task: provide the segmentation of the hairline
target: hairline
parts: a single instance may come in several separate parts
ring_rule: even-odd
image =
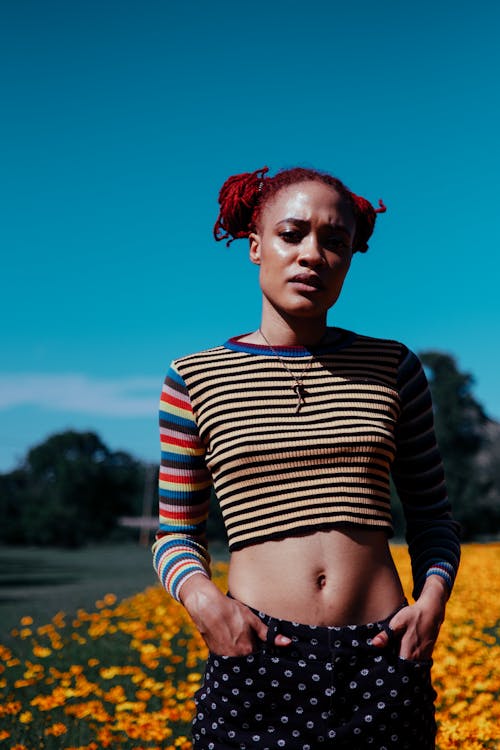
[[[309,183],[320,183],[334,192],[344,201],[346,202],[351,212],[354,223],[354,227],[356,230],[356,216],[350,192],[341,181],[334,178],[339,184],[339,186],[331,184],[328,179],[323,179],[323,175],[319,173],[318,174],[305,177],[292,183],[281,185],[275,192],[271,192],[268,197],[264,195],[262,200],[256,208],[257,217],[257,221],[253,222],[254,225],[252,231],[259,233],[260,227],[259,227],[264,211],[273,204],[281,192],[287,189],[294,188],[299,185]],[[325,175],[326,178],[331,176]]]

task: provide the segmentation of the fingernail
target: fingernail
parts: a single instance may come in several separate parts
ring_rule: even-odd
[[[291,643],[291,639],[289,637],[285,637],[285,636],[280,635],[278,636],[279,642],[283,645],[288,645]]]

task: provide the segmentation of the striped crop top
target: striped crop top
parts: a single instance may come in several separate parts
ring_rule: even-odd
[[[390,480],[391,474],[404,510],[414,582],[414,597],[418,596],[428,574],[442,575],[451,589],[459,562],[458,525],[452,520],[441,460],[434,434],[431,398],[426,378],[418,358],[399,342],[366,337],[341,329],[329,329],[335,342],[309,350],[303,347],[270,347],[242,343],[235,337],[224,344],[174,361],[167,375],[160,400],[161,463],[159,479],[160,525],[153,548],[155,567],[164,586],[178,599],[181,585],[196,572],[211,575],[205,533],[212,484],[219,501],[228,536],[230,552],[267,541],[348,525],[383,530],[392,535]],[[299,379],[304,369],[304,402],[297,414],[297,397],[291,372]]]

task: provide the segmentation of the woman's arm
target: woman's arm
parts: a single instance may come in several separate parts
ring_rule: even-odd
[[[210,578],[210,557],[208,553],[206,538],[206,524],[208,515],[211,486],[211,478],[205,463],[205,448],[199,436],[187,388],[174,363],[169,370],[162,389],[159,417],[160,423],[161,458],[159,477],[159,527],[153,547],[154,566],[163,585],[175,599],[180,600],[180,589],[190,577],[197,574]]]
[[[406,534],[413,571],[415,604],[398,611],[388,626],[401,638],[400,657],[411,659],[430,659],[444,617],[445,609],[457,573],[460,555],[459,525],[452,519],[450,503],[447,496],[442,462],[435,438],[431,395],[425,374],[418,358],[404,347],[399,369],[398,385],[401,401],[401,412],[396,431],[397,454],[392,469],[392,476],[403,507],[406,523]],[[381,632],[373,641],[373,645],[381,647],[387,645],[388,635]]]
[[[406,534],[412,566],[414,585],[413,597],[418,600],[428,577],[435,576],[442,578],[451,594],[460,559],[459,524],[453,520],[450,503],[447,496],[443,466],[435,435],[431,395],[425,374],[418,358],[404,347],[399,370],[398,385],[401,402],[401,412],[396,429],[396,455],[392,468],[392,477],[402,505],[406,522]]]
[[[154,565],[164,586],[172,596],[184,605],[211,651],[230,656],[248,654],[253,650],[258,639],[265,640],[268,628],[248,607],[224,595],[210,579],[210,561],[206,539],[206,530],[211,488],[211,477],[205,463],[205,448],[199,434],[186,384],[173,363],[170,368],[163,387],[160,403],[161,464],[159,478],[160,524],[153,547]],[[278,635],[274,641],[277,646],[289,645],[290,640]]]

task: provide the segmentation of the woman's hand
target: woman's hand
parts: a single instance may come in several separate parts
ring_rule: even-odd
[[[209,579],[202,575],[194,575],[183,584],[180,595],[181,600],[208,647],[215,654],[230,656],[248,655],[254,651],[258,640],[266,641],[268,627],[249,608],[240,602],[224,595]],[[292,641],[285,636],[277,635],[274,640],[275,646],[288,646]]]
[[[420,596],[414,604],[404,608],[395,614],[389,624],[389,628],[400,641],[400,647],[399,654],[401,658],[411,660],[421,660],[430,659],[443,621],[448,592],[445,582],[438,576],[433,575],[428,578]],[[382,632],[373,638],[372,645],[376,647],[383,648],[389,644],[389,636],[386,632]]]

